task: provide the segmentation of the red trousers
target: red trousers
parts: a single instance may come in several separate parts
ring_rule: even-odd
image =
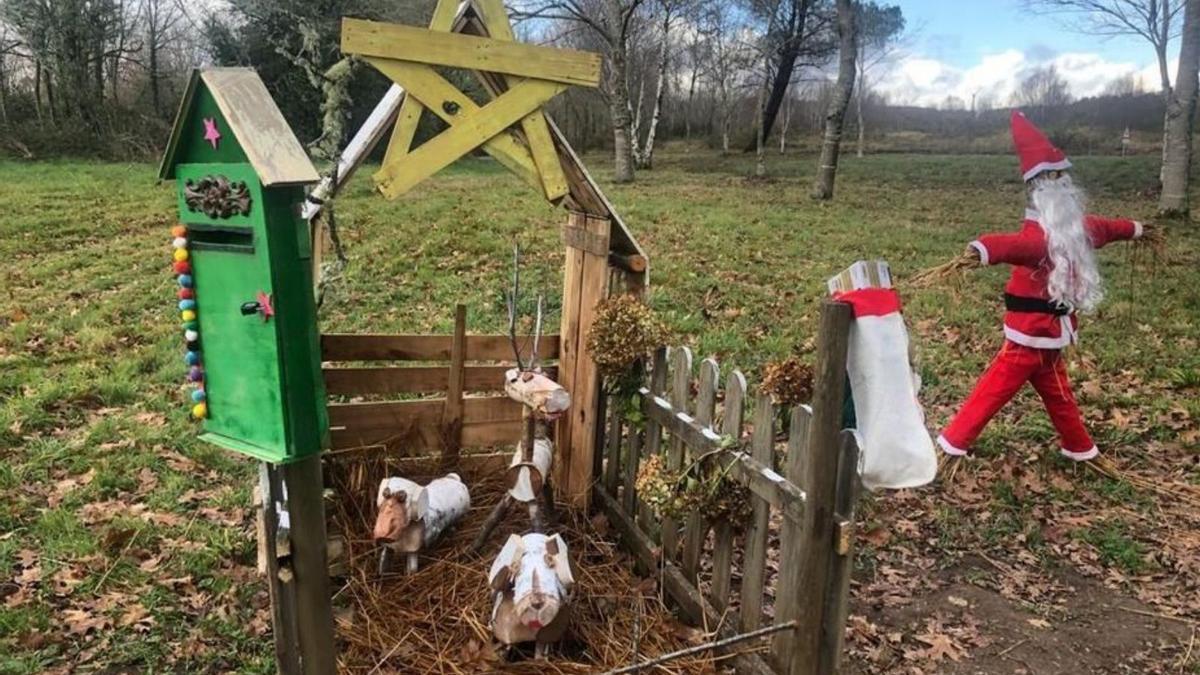
[[[965,455],[989,421],[1029,381],[1039,395],[1059,435],[1063,454],[1073,459],[1090,459],[1099,453],[1083,424],[1077,404],[1071,390],[1064,360],[1058,349],[1035,349],[1006,340],[999,353],[982,376],[960,410],[938,439],[941,446],[948,454]]]

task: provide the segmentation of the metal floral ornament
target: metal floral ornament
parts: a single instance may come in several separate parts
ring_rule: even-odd
[[[187,208],[194,212],[199,211],[212,218],[226,219],[236,215],[250,215],[251,199],[247,185],[242,181],[232,182],[224,176],[210,175],[197,180],[186,180],[184,187],[184,198]]]

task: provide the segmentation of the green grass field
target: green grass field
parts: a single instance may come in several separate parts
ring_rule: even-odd
[[[149,164],[0,163],[0,499],[0,672],[40,672],[71,666],[169,671],[273,671],[265,588],[254,572],[254,544],[249,502],[254,465],[196,441],[185,397],[183,352],[169,264],[174,203],[170,186],[156,185]],[[651,257],[651,301],[683,342],[756,380],[765,360],[809,348],[825,278],[861,257],[886,258],[901,281],[908,322],[917,342],[931,427],[942,425],[1000,343],[1002,269],[977,272],[956,287],[904,292],[903,277],[952,256],[980,232],[1017,228],[1024,204],[1014,158],[1005,157],[880,156],[845,159],[835,202],[815,203],[807,197],[811,156],[771,157],[769,182],[746,181],[753,157],[669,151],[633,185],[608,189],[610,197]],[[487,160],[468,160],[394,203],[373,194],[365,170],[338,204],[338,217],[351,264],[329,290],[321,313],[323,331],[450,332],[455,302],[467,303],[472,331],[501,330],[511,244],[517,240],[525,251],[527,288],[543,288],[557,309],[563,215]],[[1161,460],[1184,467],[1184,478],[1196,482],[1200,409],[1200,284],[1196,275],[1200,229],[1180,224],[1169,229],[1171,259],[1154,261],[1118,244],[1101,254],[1110,296],[1097,315],[1083,319],[1083,342],[1071,362],[1077,390],[1100,447],[1132,466],[1154,471]],[[1077,159],[1077,177],[1092,193],[1095,212],[1151,220],[1155,203],[1140,192],[1155,181],[1155,157]],[[980,447],[985,457],[1017,452],[1048,472],[1062,472],[1048,423],[1028,391],[991,426]],[[1146,553],[1123,523],[1080,534],[1080,545],[1096,546],[1102,567],[1137,575]],[[1150,513],[1154,499],[1128,490],[1113,499]],[[1128,486],[1075,473],[1096,494]],[[605,156],[588,159],[602,185],[611,176]],[[942,536],[952,539],[970,528],[946,518]],[[994,536],[1007,536],[998,517]]]

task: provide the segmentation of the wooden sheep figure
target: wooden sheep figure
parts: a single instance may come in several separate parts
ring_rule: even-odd
[[[409,574],[417,571],[419,563],[418,553],[427,548],[452,525],[466,514],[470,505],[469,491],[456,473],[450,473],[423,486],[402,477],[390,477],[381,481],[377,496],[378,511],[373,536],[376,542],[382,545],[379,568],[380,575],[389,571],[393,554],[402,553],[407,555],[406,569]]]
[[[544,658],[551,643],[560,640],[568,624],[571,593],[574,582],[565,541],[558,535],[549,536],[532,532],[523,536],[511,535],[490,568],[489,579],[494,603],[490,626],[496,639],[507,648],[522,643],[535,642],[535,657]]]

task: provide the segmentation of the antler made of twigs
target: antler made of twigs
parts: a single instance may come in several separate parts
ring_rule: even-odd
[[[518,369],[523,372],[536,370],[538,366],[538,350],[543,327],[544,301],[544,295],[538,293],[534,332],[532,338],[532,350],[528,364],[524,362],[522,355],[524,350],[519,342],[517,334],[517,316],[520,294],[520,246],[514,244],[513,262],[512,288],[506,295],[506,305],[509,320],[508,331],[510,341]],[[529,346],[528,339],[525,346]]]

